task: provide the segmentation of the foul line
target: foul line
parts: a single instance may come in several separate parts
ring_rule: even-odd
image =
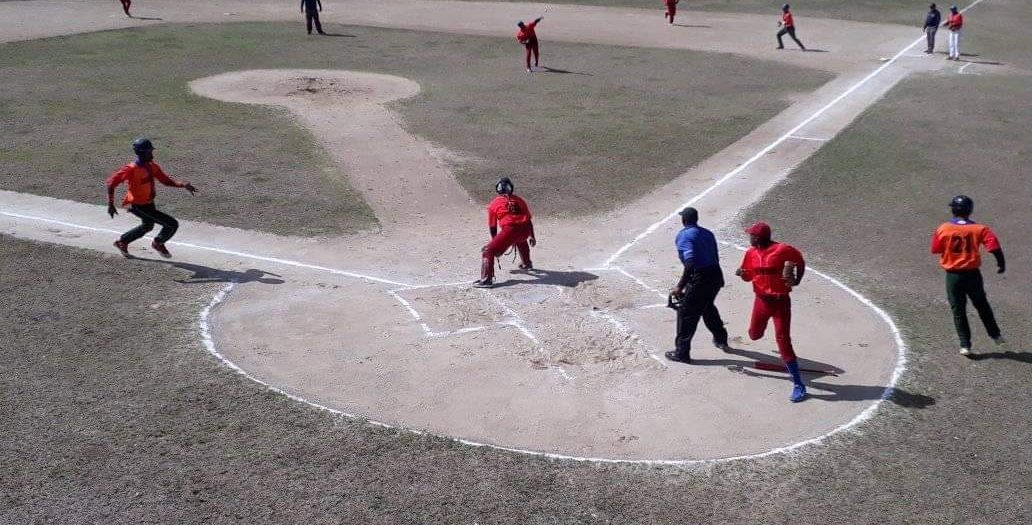
[[[925,36],[921,36],[896,54],[890,59],[821,108],[802,121],[751,157],[743,163],[721,177],[710,186],[683,204],[676,210],[650,226],[631,241],[620,248],[600,266],[609,267],[622,255],[636,244],[650,235],[675,217],[680,209],[694,204],[723,184],[740,173],[809,124],[889,67],[912,48],[926,40]],[[976,0],[961,11],[965,12],[983,0]]]

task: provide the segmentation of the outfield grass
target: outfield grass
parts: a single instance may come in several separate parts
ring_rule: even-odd
[[[923,24],[924,13],[929,2],[924,2],[909,0],[812,0],[807,2],[790,2],[793,13],[802,25],[807,17],[884,23],[915,24],[919,27]],[[679,20],[687,22],[687,11],[712,11],[760,14],[770,14],[774,18],[780,17],[780,8],[784,1],[776,0],[682,0],[678,5]],[[628,7],[650,9],[660,13],[665,9],[661,0],[541,0],[542,3],[593,5],[609,7]],[[485,0],[503,2],[524,2],[527,0]],[[945,11],[949,3],[940,4],[940,9]]]
[[[514,175],[520,192],[532,198],[539,213],[549,215],[592,213],[625,202],[667,181],[731,143],[786,107],[789,94],[810,91],[829,79],[829,74],[732,56],[681,51],[551,43],[544,45],[544,64],[573,73],[526,74],[521,68],[521,49],[508,39],[351,27],[331,28],[353,38],[312,38],[293,24],[159,26],[8,44],[0,58],[0,188],[102,204],[104,176],[130,158],[128,143],[135,135],[149,135],[156,140],[157,156],[169,173],[192,181],[204,192],[195,198],[165,189],[158,202],[182,218],[284,234],[327,235],[370,227],[375,219],[340,171],[307,133],[291,124],[290,116],[281,110],[217,102],[188,94],[187,81],[231,70],[259,68],[336,68],[389,73],[417,80],[424,90],[418,97],[395,105],[409,129],[464,156],[455,168],[462,183],[475,195],[486,200],[497,177]]]

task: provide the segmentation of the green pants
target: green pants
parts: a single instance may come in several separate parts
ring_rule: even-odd
[[[947,297],[950,305],[961,346],[965,348],[971,348],[971,332],[967,317],[967,300],[970,299],[984,325],[989,336],[994,339],[1000,336],[1001,332],[987,299],[984,289],[982,275],[978,269],[969,271],[946,272],[946,287]]]

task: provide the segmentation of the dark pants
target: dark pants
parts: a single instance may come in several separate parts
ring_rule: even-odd
[[[925,27],[926,38],[927,42],[927,47],[926,52],[930,53],[934,52],[936,34],[938,28],[935,26]]]
[[[537,67],[539,60],[539,49],[538,40],[534,39],[525,44],[525,60],[527,69],[531,69],[531,58],[533,54],[534,66]]]
[[[946,285],[947,297],[950,305],[961,346],[965,348],[971,348],[971,332],[966,313],[967,299],[970,298],[982,321],[989,336],[994,339],[1001,335],[1001,331],[995,319],[994,314],[985,294],[982,275],[978,269],[970,271],[946,272]]]
[[[777,33],[778,47],[783,48],[782,38],[786,33],[794,40],[801,49],[805,50],[805,47],[800,40],[796,37],[795,32],[794,25],[789,27],[784,27]]]
[[[681,305],[677,313],[677,332],[675,340],[675,352],[680,356],[690,356],[691,342],[696,331],[700,316],[709,331],[713,334],[714,342],[718,344],[727,344],[728,335],[718,310],[713,302],[724,284],[723,274],[719,267],[715,267],[695,272],[692,276],[681,299]]]
[[[319,17],[318,11],[313,9],[314,10],[306,10],[306,25],[307,31],[310,35],[312,31],[313,21],[318,34],[324,34]]]
[[[157,236],[155,240],[160,243],[165,243],[175,234],[178,228],[178,221],[174,218],[162,212],[158,211],[153,203],[141,205],[131,205],[128,211],[141,219],[142,224],[130,230],[122,235],[120,240],[127,244],[139,239],[148,233],[153,230],[155,223],[160,224],[162,228]]]

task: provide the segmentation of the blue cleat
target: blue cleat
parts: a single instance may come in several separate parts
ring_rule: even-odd
[[[796,403],[803,401],[807,396],[807,392],[804,385],[800,384],[796,384],[793,389],[790,399],[791,402]]]

